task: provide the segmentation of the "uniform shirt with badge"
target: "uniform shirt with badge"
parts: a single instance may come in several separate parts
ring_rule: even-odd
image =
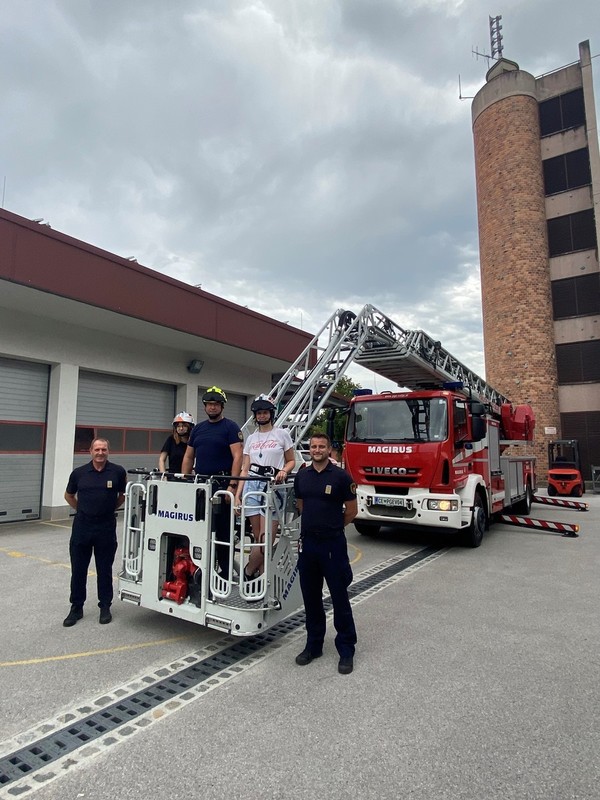
[[[108,519],[114,516],[119,495],[125,492],[127,480],[126,470],[121,466],[107,461],[101,471],[96,470],[91,462],[75,469],[70,475],[66,490],[68,494],[77,495],[77,514],[87,517],[102,519]]]
[[[347,472],[329,462],[320,473],[311,464],[299,470],[295,479],[295,497],[303,501],[301,520],[301,536],[336,536],[344,532],[344,503],[356,499],[355,485]]]

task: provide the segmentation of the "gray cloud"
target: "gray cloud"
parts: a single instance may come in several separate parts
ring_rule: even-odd
[[[475,0],[305,0],[136,2],[61,0],[44,4],[26,0],[8,0],[1,30],[4,123],[0,132],[2,176],[6,176],[5,208],[28,217],[45,216],[55,228],[257,310],[315,332],[336,307],[374,304],[405,327],[423,327],[472,368],[483,370],[470,101],[458,100],[458,73],[464,95],[474,94],[482,84],[488,64],[470,51],[488,51],[488,10]],[[600,21],[597,0],[578,0],[567,5],[556,0],[505,1],[502,9],[505,55],[536,75],[578,59],[577,43],[594,35]]]

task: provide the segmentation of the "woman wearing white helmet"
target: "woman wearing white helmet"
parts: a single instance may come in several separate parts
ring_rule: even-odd
[[[166,440],[161,449],[159,460],[159,470],[162,472],[181,473],[182,469],[182,462],[186,449],[190,433],[194,425],[194,418],[189,412],[179,412],[173,420],[173,433]],[[168,461],[168,471],[167,468],[167,459]]]
[[[293,443],[288,431],[280,427],[274,427],[275,405],[272,399],[262,393],[253,402],[251,408],[258,429],[247,438],[244,446],[241,476],[250,478],[240,481],[236,494],[236,506],[240,506],[243,496],[252,492],[264,492],[269,477],[277,483],[283,483],[295,467]],[[265,514],[261,497],[250,495],[244,500],[255,543],[263,542],[265,537]],[[255,547],[252,551],[244,572],[245,579],[249,580],[262,574],[264,558],[262,548]],[[277,520],[273,520],[272,535],[277,532]]]

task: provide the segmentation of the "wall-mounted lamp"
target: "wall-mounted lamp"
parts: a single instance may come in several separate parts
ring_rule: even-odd
[[[197,359],[192,359],[187,366],[188,371],[193,374],[199,374],[204,366],[204,361]]]

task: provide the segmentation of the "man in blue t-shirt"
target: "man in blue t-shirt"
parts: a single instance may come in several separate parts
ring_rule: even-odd
[[[225,476],[223,480],[217,480],[213,483],[217,489],[226,489],[234,495],[238,484],[237,478],[241,470],[243,455],[243,435],[237,423],[224,417],[224,407],[227,400],[225,392],[218,387],[212,386],[204,394],[202,399],[208,419],[198,424],[192,429],[182,464],[182,473],[189,474],[194,470],[195,474],[206,477]],[[216,540],[229,543],[230,535],[230,516],[228,503],[214,508]],[[216,545],[217,560],[223,577],[228,578],[230,563],[228,547]]]

